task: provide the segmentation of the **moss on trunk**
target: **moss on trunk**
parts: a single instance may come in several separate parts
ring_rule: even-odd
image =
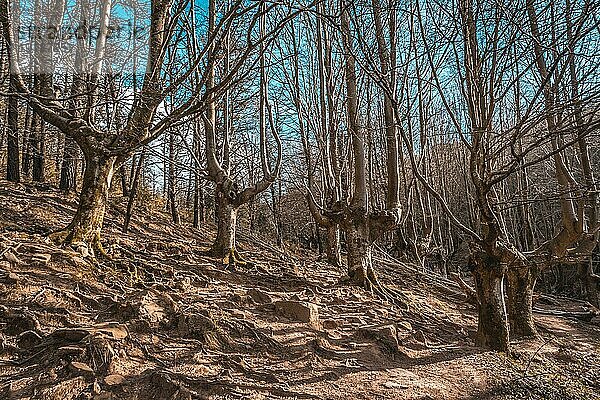
[[[59,239],[62,243],[86,243],[90,248],[99,253],[105,255],[104,251],[100,242],[100,234],[103,223],[110,187],[113,175],[115,161],[115,157],[95,156],[86,156],[86,164],[84,174],[82,189],[79,198],[79,202],[76,214],[71,222],[64,230],[54,234],[54,237]]]

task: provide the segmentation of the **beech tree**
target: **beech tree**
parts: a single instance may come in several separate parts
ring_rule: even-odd
[[[131,156],[136,150],[154,140],[174,125],[210,109],[214,101],[237,76],[244,73],[245,64],[268,36],[276,32],[277,28],[268,32],[259,40],[254,40],[252,33],[263,2],[246,5],[240,0],[232,2],[224,11],[218,23],[213,23],[205,43],[168,84],[165,79],[166,49],[180,37],[174,33],[181,30],[181,16],[188,5],[187,1],[153,0],[148,14],[149,36],[144,76],[139,92],[130,108],[125,126],[117,130],[106,130],[94,119],[93,104],[88,104],[88,110],[84,116],[74,114],[58,100],[48,96],[49,82],[44,81],[42,85],[44,92],[40,95],[32,94],[19,73],[20,68],[17,50],[17,43],[11,27],[11,4],[6,0],[2,2],[1,14],[3,33],[8,47],[11,68],[15,73],[17,91],[24,95],[35,112],[45,121],[55,126],[79,145],[85,160],[85,168],[77,212],[70,225],[53,236],[64,243],[89,243],[93,249],[103,252],[100,240],[100,234],[110,186],[115,169]],[[245,49],[234,62],[229,73],[221,78],[217,84],[212,84],[215,60],[211,59],[224,40],[225,33],[231,29],[234,21],[238,22],[247,20],[247,25],[235,28],[245,30]],[[94,54],[96,58],[90,74],[91,78],[92,95],[96,93],[110,19],[110,1],[105,1]],[[196,71],[200,74],[200,86],[194,86],[183,100],[167,114],[157,112],[168,95],[187,88],[191,78]],[[230,193],[231,186],[226,185],[223,193]],[[278,8],[277,5],[268,5],[269,9]]]
[[[319,1],[316,5],[315,26],[316,32],[307,32],[311,37],[305,38],[299,33],[306,29],[302,26],[296,28],[295,24],[290,24],[288,50],[291,54],[292,63],[284,72],[298,122],[298,128],[304,158],[307,184],[306,199],[310,213],[317,227],[326,229],[326,241],[325,246],[328,263],[338,267],[342,267],[340,228],[338,223],[321,210],[338,202],[342,196],[342,192],[339,143],[339,125],[337,113],[339,107],[336,100],[336,90],[334,86],[333,45],[331,28],[324,19],[326,3]],[[314,40],[313,44],[316,48],[316,71],[310,71],[310,76],[318,81],[318,92],[314,92],[314,86],[301,83],[301,74],[304,72],[300,62],[300,47],[298,41],[303,40]],[[309,107],[309,103],[314,97],[318,97],[318,108]],[[313,143],[316,142],[317,150],[313,150]],[[319,122],[314,123],[314,118]]]
[[[462,0],[457,3],[460,18],[454,21],[459,29],[462,48],[452,48],[460,80],[460,92],[464,100],[468,124],[465,130],[461,114],[452,107],[449,97],[442,89],[435,56],[424,28],[421,11],[417,9],[419,29],[434,83],[451,122],[458,132],[469,157],[467,164],[477,212],[477,224],[471,228],[459,220],[444,199],[418,170],[415,158],[411,157],[412,171],[441,204],[455,226],[470,236],[471,250],[470,261],[475,283],[479,314],[477,344],[501,350],[509,349],[509,321],[511,334],[517,336],[530,336],[536,334],[532,311],[533,288],[540,268],[564,258],[565,250],[581,237],[581,220],[574,218],[575,207],[572,202],[573,186],[562,191],[563,226],[559,233],[536,249],[516,247],[506,229],[503,213],[499,209],[498,187],[517,171],[550,158],[555,159],[558,181],[566,182],[565,168],[559,153],[576,141],[564,144],[557,129],[552,129],[553,121],[548,121],[548,115],[567,115],[570,111],[565,105],[549,104],[545,95],[546,111],[540,110],[540,96],[549,91],[549,75],[543,76],[538,85],[532,88],[533,95],[525,97],[526,101],[522,103],[520,92],[524,86],[523,71],[531,71],[533,65],[540,67],[540,58],[537,54],[533,63],[527,64],[523,60],[531,59],[512,44],[528,39],[521,32],[522,22],[527,20],[523,7],[503,8],[494,5],[480,7],[470,0]],[[500,98],[508,95],[513,88],[517,96],[513,100],[525,109],[518,108],[512,123],[507,125],[506,113],[497,107]],[[579,137],[586,137],[594,128],[593,111]],[[567,52],[557,52],[556,67],[568,59]],[[540,134],[539,123],[545,119],[550,129]],[[506,290],[508,315],[504,303],[504,276],[508,277]],[[533,9],[529,2],[528,12],[531,23]],[[535,28],[532,24],[532,37],[536,40]],[[558,67],[554,72],[557,77],[562,75]],[[410,143],[410,138],[403,136],[405,143]]]
[[[19,112],[18,99],[16,95],[11,95],[8,100],[7,115],[7,163],[6,180],[13,182],[19,182],[21,178],[20,175],[20,142]],[[11,93],[16,93],[16,82],[18,78],[11,72],[9,72],[9,89]]]
[[[230,145],[228,111],[226,106],[223,115],[226,119],[224,120],[222,158],[221,162],[217,157],[217,142],[216,99],[212,97],[208,99],[206,113],[203,117],[206,146],[206,159],[209,179],[215,183],[215,195],[216,199],[215,212],[217,220],[217,236],[211,250],[212,255],[223,258],[224,264],[244,263],[235,246],[235,237],[237,221],[237,214],[239,207],[252,201],[256,196],[270,187],[278,176],[282,158],[282,143],[275,123],[273,109],[268,98],[268,80],[265,54],[272,41],[273,34],[281,31],[302,9],[293,10],[283,15],[272,26],[268,26],[267,14],[276,12],[276,4],[261,3],[257,15],[250,24],[258,24],[259,35],[257,41],[259,53],[258,59],[259,75],[259,147],[260,169],[263,177],[242,189],[231,174]],[[209,32],[213,31],[216,24],[215,1],[210,1],[209,6]],[[215,85],[215,66],[211,64],[208,68],[207,88],[209,89]],[[275,144],[276,156],[270,157],[268,134],[272,134]],[[228,55],[225,55],[225,75],[238,67],[229,64]],[[217,54],[219,49],[210,47],[209,54]]]
[[[366,147],[367,139],[359,113],[357,83],[357,70],[356,66],[353,35],[350,23],[350,3],[340,2],[341,23],[340,27],[344,54],[344,65],[346,100],[346,114],[347,134],[351,143],[353,180],[349,199],[340,199],[329,209],[324,211],[327,216],[338,223],[346,235],[348,274],[351,280],[360,286],[377,291],[387,297],[386,290],[379,281],[374,271],[372,258],[373,244],[383,233],[394,228],[400,222],[401,210],[399,199],[399,185],[397,173],[390,172],[398,168],[397,164],[399,157],[397,147],[387,147],[387,152],[393,153],[388,156],[387,193],[387,205],[391,208],[370,212],[366,176],[367,170]],[[391,132],[396,128],[392,126],[388,131],[394,136],[390,140],[397,140],[396,134]]]
[[[295,246],[320,247],[330,264],[345,269],[350,282],[400,304],[403,296],[376,273],[379,252],[416,265],[420,273],[451,277],[463,288],[478,311],[477,345],[508,351],[511,338],[537,336],[533,307],[535,290],[569,290],[598,305],[598,264],[600,225],[597,173],[600,156],[600,46],[598,42],[597,0],[513,0],[505,4],[465,0],[435,2],[386,0],[290,2],[233,0],[196,3],[185,0],[153,0],[147,5],[114,5],[111,0],[74,2],[52,0],[52,14],[40,0],[23,9],[40,23],[58,26],[73,12],[81,28],[99,22],[98,37],[80,36],[71,41],[73,61],[60,61],[64,50],[56,39],[20,43],[13,29],[20,15],[19,2],[0,0],[3,46],[8,50],[10,69],[3,82],[6,89],[7,178],[14,181],[45,178],[66,192],[77,189],[79,152],[84,158],[83,182],[77,212],[69,226],[51,236],[64,243],[84,244],[102,253],[100,233],[114,173],[120,175],[122,194],[128,196],[123,231],[130,230],[137,192],[156,197],[173,223],[199,228],[215,219],[217,230],[209,252],[227,264],[244,264],[236,245],[236,231],[241,228],[268,236],[281,249]],[[150,28],[144,40],[136,38],[134,55],[110,39],[111,25],[120,20],[112,11],[121,6]]]
[[[547,64],[543,41],[538,21],[538,14],[532,0],[526,0],[526,6],[536,70],[539,75],[543,102],[544,119],[547,133],[550,137],[551,152],[555,170],[556,182],[559,186],[561,223],[558,233],[553,236],[532,252],[533,262],[509,274],[509,283],[508,300],[511,330],[518,335],[532,336],[536,334],[532,310],[532,300],[535,283],[540,270],[554,263],[571,259],[578,263],[590,257],[597,245],[600,226],[597,219],[597,199],[593,172],[589,163],[589,152],[587,144],[587,136],[597,128],[596,110],[590,113],[583,111],[579,97],[579,89],[580,79],[576,71],[576,55],[574,49],[578,48],[584,40],[590,23],[586,16],[598,7],[594,2],[584,1],[580,7],[575,26],[571,20],[574,10],[568,0],[564,4],[565,37],[567,41],[561,49],[557,38],[549,46],[559,56],[555,56],[550,69]],[[577,152],[580,159],[584,184],[578,182],[568,167],[564,156],[565,136],[572,136],[571,143],[576,144]],[[570,93],[560,96],[559,91],[563,78]],[[588,280],[595,279],[586,266],[586,275]],[[595,82],[590,88],[592,93],[598,89]],[[591,70],[597,70],[597,64],[591,64]],[[557,30],[555,25],[552,30],[554,36]]]

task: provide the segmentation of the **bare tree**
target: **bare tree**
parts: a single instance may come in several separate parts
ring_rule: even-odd
[[[215,53],[207,49],[219,47],[223,40],[223,34],[231,28],[233,21],[252,14],[258,15],[256,3],[245,7],[242,1],[235,1],[218,23],[213,26],[205,48],[199,49],[196,58],[191,60],[178,74],[168,86],[164,79],[164,68],[168,43],[179,40],[180,36],[172,34],[180,27],[180,18],[187,3],[173,0],[156,0],[151,3],[148,51],[143,82],[129,113],[126,125],[118,130],[105,130],[95,122],[91,112],[83,118],[73,114],[59,102],[48,96],[31,95],[27,86],[21,78],[17,82],[17,89],[24,94],[37,114],[75,140],[81,149],[86,162],[82,188],[77,212],[72,222],[62,231],[53,236],[65,243],[83,242],[102,252],[100,233],[114,169],[130,157],[140,147],[154,140],[175,124],[179,124],[204,111],[240,73],[249,58],[265,39],[254,41],[251,33],[255,26],[256,18],[248,18],[246,46],[228,75],[222,77],[216,85],[202,85],[179,103],[168,115],[157,115],[158,107],[168,95],[187,85],[191,77],[204,60],[209,67],[201,71],[201,82],[210,82],[215,59],[210,59]],[[10,7],[7,1],[2,1],[2,20],[3,32],[10,51],[10,62],[13,69],[18,72],[19,66],[15,40],[11,30]],[[96,61],[91,75],[94,80],[103,54],[98,47],[104,44],[96,42]],[[288,20],[284,18],[283,22],[265,36],[271,35]],[[224,183],[227,187],[222,193],[230,193],[230,186]],[[271,4],[268,9],[278,7]],[[98,88],[93,88],[92,96]]]
[[[340,199],[330,209],[326,211],[326,215],[338,223],[346,235],[346,243],[348,251],[348,276],[357,284],[376,291],[384,297],[393,297],[380,283],[373,269],[372,252],[374,241],[380,237],[385,232],[394,228],[400,221],[401,211],[398,200],[398,182],[393,180],[398,176],[388,172],[388,190],[393,193],[388,197],[393,208],[374,212],[370,212],[366,178],[367,168],[366,148],[367,138],[360,119],[358,101],[356,65],[352,31],[350,25],[349,4],[341,1],[341,32],[344,54],[344,63],[346,102],[347,133],[352,145],[352,170],[353,178],[350,200]],[[393,161],[387,168],[394,168],[398,159],[397,148],[391,147],[387,148],[388,152],[397,152],[386,158]]]
[[[216,210],[218,229],[216,238],[211,250],[212,254],[223,259],[226,264],[243,262],[235,246],[235,236],[237,220],[237,213],[240,206],[246,203],[271,185],[279,174],[282,152],[281,143],[273,121],[272,113],[267,94],[267,82],[265,62],[265,48],[264,39],[266,34],[265,17],[268,7],[262,3],[259,10],[259,29],[261,38],[259,47],[260,55],[259,113],[260,123],[260,151],[262,178],[252,186],[241,190],[230,174],[228,157],[229,147],[228,132],[225,130],[224,147],[224,161],[220,163],[217,158],[216,121],[216,100],[213,96],[208,99],[207,110],[204,120],[204,128],[206,139],[206,155],[209,177],[215,184]],[[269,128],[277,143],[277,155],[273,168],[269,165],[267,155],[268,148],[267,133]],[[216,24],[216,0],[210,0],[209,5],[209,32],[213,34]],[[208,92],[215,86],[215,65],[208,65],[208,77],[206,82]],[[217,49],[213,46],[209,50],[209,55],[215,55]]]

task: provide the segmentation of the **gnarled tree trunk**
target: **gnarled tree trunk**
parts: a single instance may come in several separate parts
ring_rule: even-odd
[[[509,335],[506,311],[504,307],[503,290],[503,272],[500,259],[481,253],[473,256],[473,260],[475,265],[473,272],[479,305],[478,314],[478,329],[476,339],[476,345],[490,348],[494,350],[507,351],[509,347]]]
[[[358,219],[344,223],[344,227],[347,237],[347,245],[348,275],[355,284],[370,289],[372,283],[370,279],[374,277],[372,263],[372,244],[369,237],[368,223],[366,217],[362,220]]]
[[[538,274],[537,268],[533,267],[524,266],[522,267],[509,268],[506,275],[508,283],[507,288],[507,299],[508,317],[511,337],[533,337],[537,336],[537,331],[534,323],[532,310],[534,289]]]
[[[113,175],[116,157],[110,157],[94,155],[86,155],[86,165],[83,180],[83,186],[79,198],[79,205],[75,216],[72,221],[63,231],[65,243],[75,243],[82,242],[90,245],[92,249],[104,253],[100,241],[100,233],[102,226],[111,183]]]

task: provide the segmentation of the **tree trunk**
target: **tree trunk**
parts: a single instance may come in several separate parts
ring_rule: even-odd
[[[600,300],[598,290],[598,283],[600,283],[600,277],[594,273],[592,266],[593,266],[592,261],[587,261],[580,264],[578,268],[579,279],[580,279],[585,297],[586,300],[596,308],[600,308]]]
[[[19,141],[18,110],[18,100],[16,96],[10,96],[8,100],[8,127],[7,150],[7,180],[13,182],[20,182],[20,164]],[[15,77],[12,73],[10,79],[10,92],[12,93],[16,92]]]
[[[180,218],[178,210],[177,205],[174,189],[170,188],[168,193],[169,199],[169,209],[171,217],[172,222],[177,225],[180,224]]]
[[[326,247],[327,255],[327,259],[328,263],[334,266],[338,267],[342,265],[341,255],[340,240],[340,231],[338,225],[334,225],[327,227],[327,249]],[[318,236],[318,229],[317,234]]]
[[[323,240],[321,232],[318,226],[316,224],[315,229],[315,235],[316,245],[318,249],[320,257],[321,256],[322,256],[324,251],[323,246]]]
[[[175,152],[174,133],[170,131],[169,136],[169,141],[168,145],[169,149],[168,168],[168,188],[167,190],[169,209],[171,216],[171,218],[174,224],[180,224],[180,218],[177,205],[176,196],[176,188],[175,159]]]
[[[198,228],[199,226],[200,217],[199,212],[199,204],[200,200],[198,183],[198,179],[197,175],[194,179],[193,190],[194,191],[193,196],[193,222],[192,224],[193,228]]]
[[[60,183],[59,187],[61,191],[70,192],[76,189],[77,181],[77,156],[78,150],[77,143],[71,138],[65,135],[65,141],[62,164],[60,174]]]
[[[473,274],[475,279],[479,308],[478,329],[475,343],[479,346],[488,347],[494,350],[503,351],[507,351],[509,347],[509,336],[506,313],[504,305],[503,290],[503,275],[500,266],[500,261],[496,258],[483,255],[475,259],[475,267]]]
[[[532,310],[533,302],[533,293],[538,274],[535,268],[524,267],[508,269],[506,277],[508,281],[507,290],[507,299],[508,317],[511,337],[533,337],[537,336],[537,331],[534,323]]]
[[[33,138],[32,145],[32,149],[33,154],[32,158],[33,164],[32,175],[32,179],[37,182],[44,182],[45,178],[44,170],[45,158],[45,121],[41,117],[34,115],[33,117],[36,122],[34,131],[31,133]]]
[[[129,186],[127,169],[124,163],[119,168],[119,173],[121,181],[121,185],[123,197],[129,197],[130,193],[130,188]]]
[[[200,179],[196,170],[194,173],[194,180],[193,187],[194,185],[193,204],[193,227],[198,229],[200,222],[204,222],[204,213],[203,200],[203,196],[202,189],[200,185]]]
[[[215,257],[224,258],[231,254],[231,252],[235,252],[235,239],[236,223],[238,207],[234,206],[226,194],[217,186],[216,196],[217,204],[216,203],[217,227],[217,236],[211,250],[211,252]]]
[[[198,195],[199,195],[199,221],[203,223],[206,221],[207,209],[206,203],[205,202],[205,198],[203,185],[200,187]]]
[[[369,239],[368,225],[366,221],[356,221],[345,228],[347,239],[347,246],[348,274],[352,281],[356,284],[370,290],[376,281],[372,265],[372,244]]]
[[[127,233],[128,231],[136,196],[140,181],[141,177],[141,173],[144,161],[145,155],[145,147],[141,153],[137,161],[137,168],[135,165],[135,158],[132,162],[132,168],[136,167],[135,168],[133,175],[131,187],[128,200],[127,209],[124,221],[123,230],[124,233]]]
[[[72,243],[83,242],[91,246],[89,247],[104,254],[100,241],[100,235],[114,169],[115,157],[107,157],[96,155],[86,156],[86,163],[83,181],[83,186],[79,198],[79,204],[75,217],[65,230],[66,235],[64,239],[64,243]]]
[[[32,152],[34,130],[35,128],[35,118],[36,114],[32,111],[31,107],[26,107],[26,112],[24,125],[25,129],[25,135],[23,139],[22,149],[22,163],[21,165],[22,169],[21,171],[24,176],[29,177],[31,176]]]

